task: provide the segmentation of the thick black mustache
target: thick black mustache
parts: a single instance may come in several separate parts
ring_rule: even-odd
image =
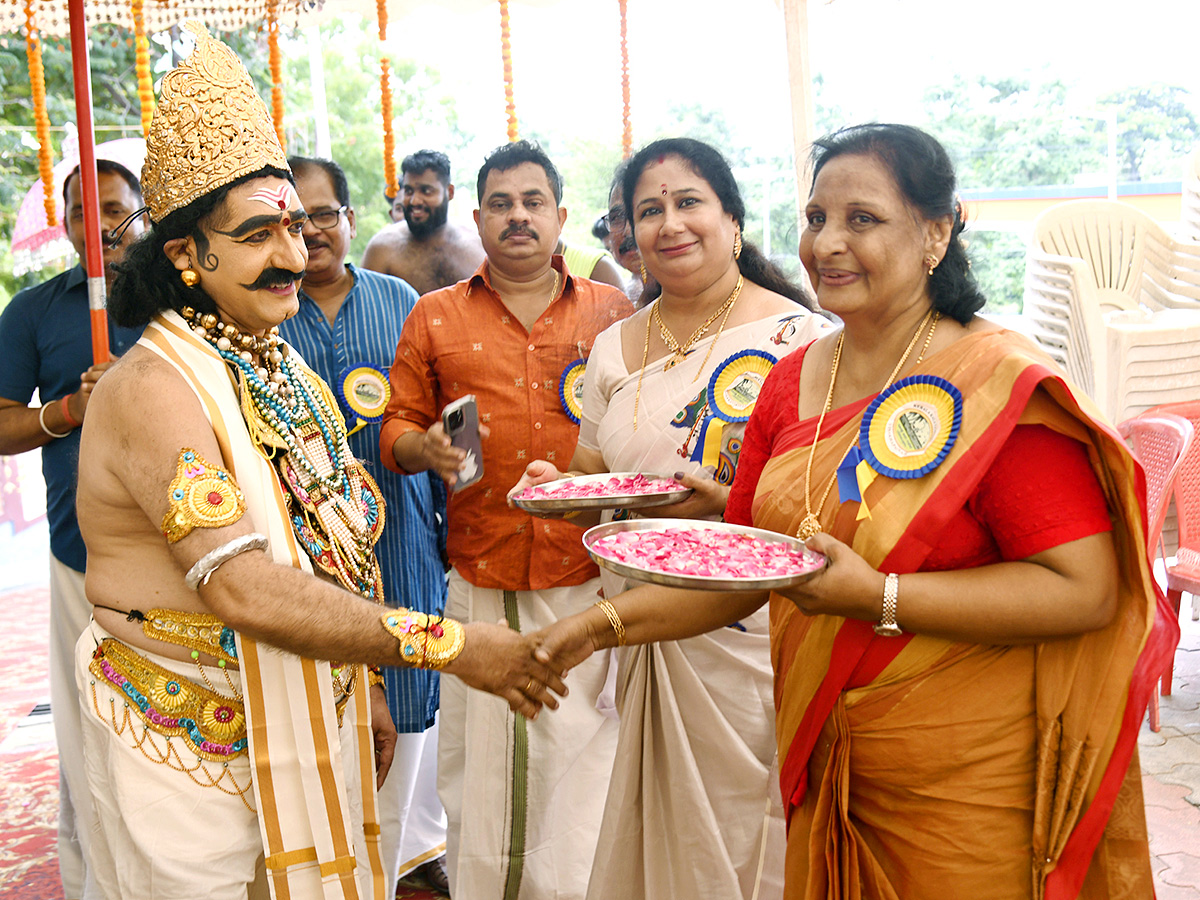
[[[617,251],[622,254],[632,252],[637,250],[636,242],[632,235],[625,238],[620,244]]]
[[[536,240],[540,239],[538,234],[534,231],[526,226],[522,225],[515,225],[507,228],[502,231],[499,239],[502,241],[513,235],[525,235],[531,237]]]
[[[301,281],[305,275],[305,271],[296,272],[282,268],[271,267],[264,270],[253,283],[241,286],[248,290],[256,290]]]

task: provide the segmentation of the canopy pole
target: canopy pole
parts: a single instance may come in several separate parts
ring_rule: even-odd
[[[98,180],[95,153],[95,142],[92,115],[92,96],[84,0],[69,0],[68,4],[80,161],[80,188],[84,212],[85,260],[92,331],[93,362],[98,365],[110,361],[103,250],[99,211]]]
[[[793,135],[798,205],[801,212],[805,206],[810,188],[807,172],[807,162],[814,133],[815,114],[809,50],[808,0],[783,0],[783,11],[784,15],[792,113]]]

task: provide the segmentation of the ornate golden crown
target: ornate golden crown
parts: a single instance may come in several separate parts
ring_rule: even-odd
[[[242,176],[270,166],[290,171],[287,160],[278,140],[267,107],[257,93],[244,65],[226,45],[212,38],[202,24],[192,21],[184,27],[196,36],[197,44],[191,56],[165,76],[147,140],[147,154],[142,173],[143,195],[153,222],[159,222],[172,212]]]

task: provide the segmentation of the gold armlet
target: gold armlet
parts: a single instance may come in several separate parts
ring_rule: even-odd
[[[463,650],[465,643],[465,634],[462,624],[455,620],[430,616],[419,612],[403,609],[393,609],[381,614],[381,625],[399,641],[398,653],[401,664],[410,667],[440,670],[456,658]]]
[[[611,602],[607,600],[600,600],[595,605],[600,608],[608,619],[616,634],[618,646],[623,646],[627,643],[626,630],[615,608]]]
[[[197,527],[217,528],[234,523],[244,514],[246,508],[244,496],[230,473],[210,463],[190,448],[183,448],[179,456],[176,474],[168,489],[168,510],[163,520],[162,531],[169,543],[176,543]]]

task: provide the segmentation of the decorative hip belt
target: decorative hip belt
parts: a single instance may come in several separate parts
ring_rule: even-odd
[[[116,639],[106,637],[98,646],[89,665],[92,674],[126,696],[128,706],[150,731],[169,737],[182,737],[197,757],[214,762],[222,762],[247,753],[247,740],[244,708],[240,697],[229,697],[197,684],[170,670],[151,661]]]

